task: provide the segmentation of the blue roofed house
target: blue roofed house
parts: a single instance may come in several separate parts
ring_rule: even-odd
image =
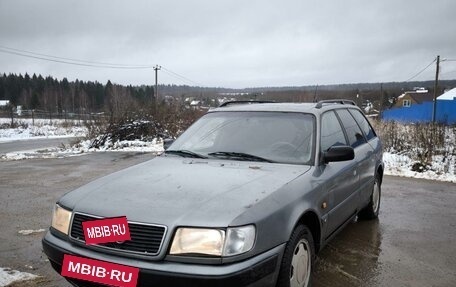
[[[433,106],[433,95],[426,90],[420,89],[415,91],[407,92],[398,97],[396,104],[391,109],[383,111],[382,119],[387,121],[410,122],[432,122]],[[437,98],[436,109],[436,121],[440,123],[449,124],[456,124],[456,88],[455,88],[446,92]]]

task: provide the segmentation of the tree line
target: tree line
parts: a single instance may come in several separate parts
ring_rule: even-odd
[[[150,86],[127,86],[114,84],[109,81],[105,84],[89,81],[69,81],[64,77],[61,81],[50,76],[44,77],[40,75],[33,74],[32,76],[19,74],[0,74],[0,100],[9,100],[10,107],[22,106],[22,110],[38,110],[43,112],[60,116],[75,114],[85,114],[103,112],[113,115],[122,110],[122,111],[154,102],[154,89]]]
[[[73,117],[77,115],[88,115],[101,112],[113,119],[121,114],[147,109],[157,111],[153,86],[146,85],[138,86],[113,84],[109,81],[105,84],[95,81],[69,81],[65,78],[59,80],[50,76],[13,74],[0,74],[0,100],[10,100],[12,114],[12,107],[21,106],[24,111],[39,111],[49,117]],[[316,86],[251,88],[243,89],[231,89],[215,87],[199,87],[183,85],[159,85],[160,106],[166,101],[175,105],[185,105],[184,101],[189,98],[199,99],[207,106],[216,104],[218,99],[224,97],[224,93],[237,93],[236,99],[243,100],[255,99],[260,100],[307,102],[328,99],[341,98],[352,99],[360,105],[367,100],[375,104],[376,108],[382,110],[391,106],[399,95],[413,87],[427,87],[428,91],[433,92],[432,81],[423,82],[402,82],[381,84],[377,83]],[[439,95],[446,88],[456,86],[456,80],[439,81]]]

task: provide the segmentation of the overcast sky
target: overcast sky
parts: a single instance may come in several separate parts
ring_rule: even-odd
[[[279,0],[143,0],[139,1],[97,0],[66,1],[62,0],[0,0],[0,46],[61,57],[91,61],[133,65],[161,65],[172,71],[204,86],[217,86],[237,88],[265,86],[292,86],[345,83],[403,81],[413,76],[439,55],[443,58],[456,59],[456,0]],[[154,69],[127,70],[76,66],[38,60],[0,52],[0,72],[51,75],[58,78],[97,80],[104,83],[108,80],[123,84],[154,84]],[[442,64],[442,79],[456,79],[456,62],[447,61]],[[162,83],[193,84],[171,75],[166,71],[161,71],[158,76]],[[434,78],[435,66],[431,67],[415,79],[426,80]]]

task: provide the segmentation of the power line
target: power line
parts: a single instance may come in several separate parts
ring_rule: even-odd
[[[184,81],[194,84],[198,86],[203,86],[203,85],[188,78],[184,76],[170,70],[162,66],[161,68],[168,74],[172,76],[176,77]]]
[[[452,71],[445,72],[440,74],[442,77],[444,76],[448,76],[447,75],[456,73],[456,70],[452,70]]]
[[[432,62],[419,72],[410,78],[405,81],[406,82],[407,82],[417,77],[430,67],[430,66],[436,62],[436,60],[435,58]]]
[[[46,61],[59,63],[73,65],[89,67],[103,68],[122,69],[151,69],[154,67],[152,66],[112,66],[110,65],[92,64],[80,62],[72,62],[64,60],[52,59],[44,57],[38,56],[29,55],[22,53],[14,51],[10,51],[0,48],[0,52],[4,53],[13,54],[19,56],[31,58]]]
[[[63,60],[74,62],[78,62],[83,63],[99,65],[115,66],[132,67],[140,67],[149,68],[149,67],[153,68],[153,66],[151,65],[121,64],[110,63],[93,61],[89,61],[77,59],[62,57],[55,56],[51,55],[33,52],[25,50],[17,49],[8,47],[1,45],[0,44],[0,49],[5,50],[9,50],[17,52],[23,53],[50,58],[58,59]]]
[[[200,85],[190,80],[187,80],[187,79],[172,73],[164,69],[162,71],[166,73],[168,75],[175,78],[176,79],[184,83],[190,84],[189,83],[197,85]]]
[[[8,47],[0,45],[0,52],[39,60],[59,63],[79,66],[101,68],[124,69],[155,69],[158,65],[146,65],[120,64],[110,63],[95,61],[90,61],[64,57],[55,56],[47,54],[38,53],[30,51]],[[184,76],[170,70],[164,67],[161,67],[165,73],[174,77],[182,81],[193,84],[199,86],[203,86],[203,85]]]
[[[456,62],[456,59],[446,59],[448,58],[441,60],[442,64],[445,64],[440,74],[443,77],[447,77],[445,76],[451,75],[455,73],[456,73],[456,71],[454,68],[454,63],[445,63],[448,62]],[[446,68],[449,68],[449,70],[446,70]]]

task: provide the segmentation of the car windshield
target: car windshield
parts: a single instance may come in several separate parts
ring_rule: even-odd
[[[213,112],[205,115],[201,118],[182,134],[169,148],[170,153],[177,154],[181,151],[196,153],[199,157],[204,157],[237,160],[257,161],[294,164],[312,164],[313,160],[315,121],[313,115],[300,113],[270,112]]]

